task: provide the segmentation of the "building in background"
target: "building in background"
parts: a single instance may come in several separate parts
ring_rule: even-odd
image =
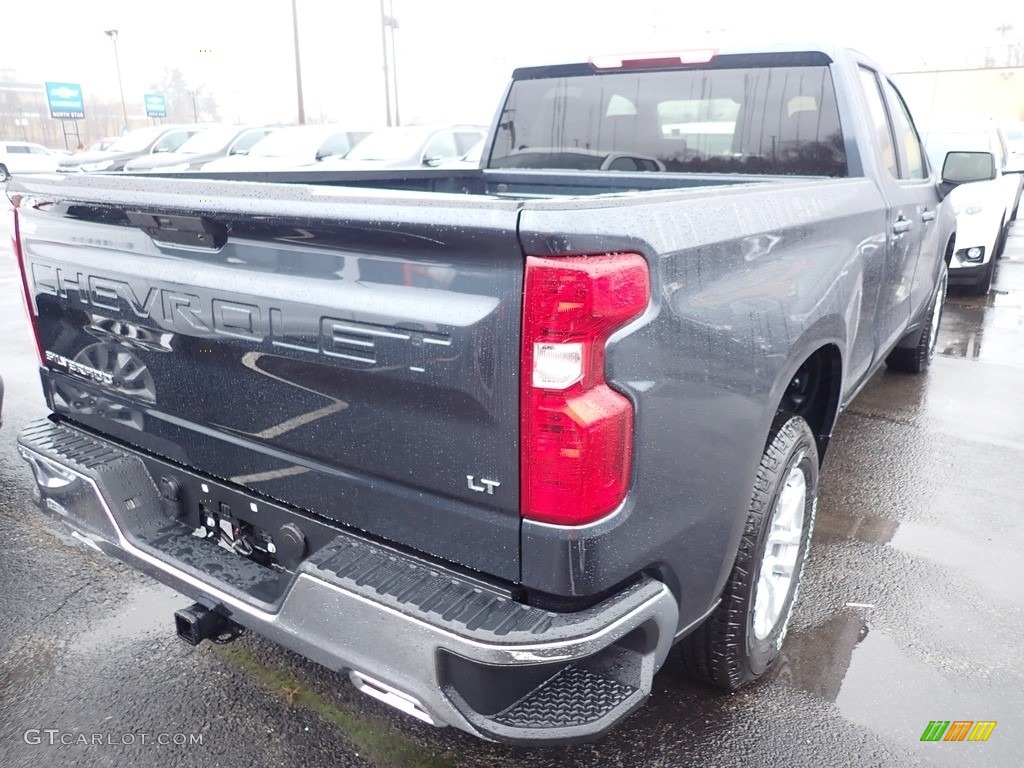
[[[990,118],[1002,121],[1024,121],[1024,66],[906,72],[892,75],[893,80],[902,92],[917,122],[924,126],[932,120],[947,120],[951,118]]]

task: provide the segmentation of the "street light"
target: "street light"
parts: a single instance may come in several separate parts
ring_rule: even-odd
[[[113,42],[118,79],[123,115],[123,132],[126,132],[128,128],[128,122],[126,104],[123,89],[123,85],[121,73],[117,43],[118,33],[117,28],[103,31]]]
[[[393,4],[393,0],[388,0],[389,4],[389,13],[388,20],[391,32],[392,79],[393,83],[394,100],[395,122],[396,126],[401,124],[399,114],[399,103],[398,86],[395,30],[399,28],[398,21],[394,18]]]
[[[391,100],[392,96],[391,79],[389,75],[388,28],[391,30],[391,67],[394,79],[395,121],[396,126],[400,124],[398,105],[397,74],[397,66],[395,58],[395,42],[394,31],[399,25],[393,14],[393,1],[389,0],[389,13],[385,13],[384,0],[380,0],[383,66],[387,125],[391,127]]]
[[[305,114],[302,87],[301,67],[299,49],[299,37],[296,0],[292,0],[293,30],[296,80],[298,109],[298,121],[299,125],[305,125]]]
[[[191,96],[194,115],[194,123],[198,123],[197,95],[202,86],[192,89],[188,91]]]

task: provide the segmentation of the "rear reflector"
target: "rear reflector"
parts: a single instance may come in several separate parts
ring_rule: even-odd
[[[10,233],[12,248],[21,277],[22,295],[23,301],[31,326],[38,360],[41,366],[45,366],[45,359],[42,342],[39,333],[35,310],[30,287],[30,279],[26,267],[20,236],[20,227],[18,215],[16,208],[10,208],[8,212],[8,228]]]
[[[589,59],[590,65],[596,69],[635,69],[668,68],[686,65],[708,63],[718,55],[718,49],[696,49],[690,50],[661,52],[608,55],[596,56]]]
[[[650,297],[648,264],[640,255],[626,253],[583,257],[528,257],[526,264],[521,366],[521,515],[528,519],[564,525],[580,525],[596,520],[619,506],[627,493],[631,468],[634,414],[632,401],[609,387],[604,378],[605,343],[613,332],[645,311]]]

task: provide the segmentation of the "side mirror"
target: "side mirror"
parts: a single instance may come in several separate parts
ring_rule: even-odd
[[[429,167],[435,167],[441,163],[445,158],[438,156],[425,156],[422,161],[422,164]]]
[[[245,148],[237,148],[231,150],[230,155],[247,155],[249,150]]]
[[[963,152],[955,151],[947,153],[943,166],[940,186],[943,196],[947,195],[952,189],[961,184],[996,179],[995,157],[991,152]]]

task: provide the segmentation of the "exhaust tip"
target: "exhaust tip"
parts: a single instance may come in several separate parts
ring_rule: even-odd
[[[352,682],[359,691],[421,721],[431,725],[439,725],[434,719],[419,700],[381,681],[355,670],[350,670],[349,675]]]

